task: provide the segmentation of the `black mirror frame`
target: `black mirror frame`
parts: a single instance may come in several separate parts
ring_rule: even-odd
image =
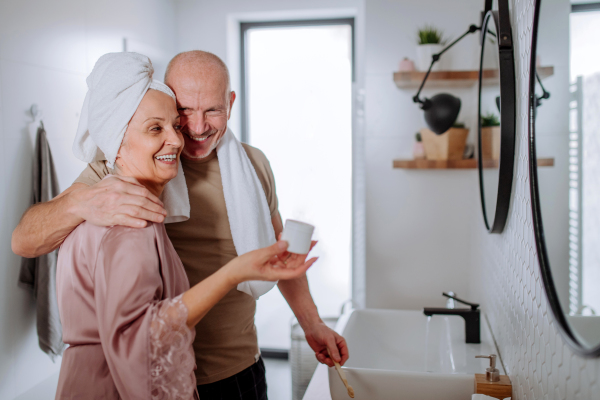
[[[538,259],[544,288],[549,305],[562,337],[575,354],[585,357],[600,357],[600,345],[594,348],[586,348],[573,332],[562,309],[554,283],[544,233],[538,182],[535,134],[535,123],[536,101],[535,88],[536,80],[535,73],[536,69],[537,39],[540,9],[542,0],[535,0],[532,33],[529,73],[529,147],[529,173],[531,204],[534,232]]]
[[[516,98],[515,68],[509,10],[507,0],[498,0],[499,11],[488,11],[484,18],[482,26],[481,54],[480,58],[478,104],[478,168],[481,203],[485,226],[490,233],[502,233],[506,224],[510,207],[513,181],[515,156]],[[493,223],[488,222],[486,210],[483,177],[481,134],[481,100],[483,65],[483,57],[485,49],[485,36],[487,32],[487,27],[491,20],[495,24],[498,37],[500,80],[500,124],[501,135],[499,169],[499,179],[496,206]]]

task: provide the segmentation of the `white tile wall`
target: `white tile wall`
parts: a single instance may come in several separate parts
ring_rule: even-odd
[[[547,303],[539,271],[531,215],[528,171],[527,114],[527,104],[529,68],[529,52],[534,0],[511,0],[511,14],[515,47],[515,55],[517,74],[517,104],[518,110],[516,155],[517,159],[512,207],[505,232],[501,235],[488,235],[479,223],[473,230],[474,265],[481,265],[480,270],[473,275],[472,284],[473,292],[478,292],[493,329],[504,363],[513,383],[513,399],[582,400],[600,399],[600,359],[584,359],[572,353],[561,338]]]

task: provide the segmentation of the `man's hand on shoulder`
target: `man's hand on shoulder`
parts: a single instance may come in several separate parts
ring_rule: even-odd
[[[119,225],[134,227],[145,227],[148,221],[163,222],[166,214],[162,202],[134,179],[127,177],[110,177],[91,186],[81,183],[76,183],[52,200],[34,205],[27,210],[13,232],[11,240],[11,248],[15,254],[30,258],[49,253],[60,246],[68,235],[80,224],[86,220],[96,225],[104,226]]]
[[[134,178],[119,176],[111,176],[91,186],[86,186],[72,192],[70,201],[73,213],[82,219],[96,225],[103,226],[121,225],[137,228],[142,228],[146,226],[148,221],[160,223],[164,221],[166,214],[163,203],[152,193]]]

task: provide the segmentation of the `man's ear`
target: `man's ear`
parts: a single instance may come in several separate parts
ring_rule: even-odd
[[[230,92],[230,97],[228,113],[228,120],[230,119],[232,107],[236,98],[236,93],[233,91]]]

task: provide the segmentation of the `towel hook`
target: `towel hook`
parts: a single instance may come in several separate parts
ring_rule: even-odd
[[[33,118],[33,122],[35,123],[39,118],[40,127],[45,130],[44,125],[42,119],[41,121],[42,113],[42,112],[37,105],[38,104],[33,104],[30,108],[30,110],[29,110]]]
[[[37,104],[33,104],[30,108],[30,112],[32,116],[34,121],[40,117],[42,113]]]

